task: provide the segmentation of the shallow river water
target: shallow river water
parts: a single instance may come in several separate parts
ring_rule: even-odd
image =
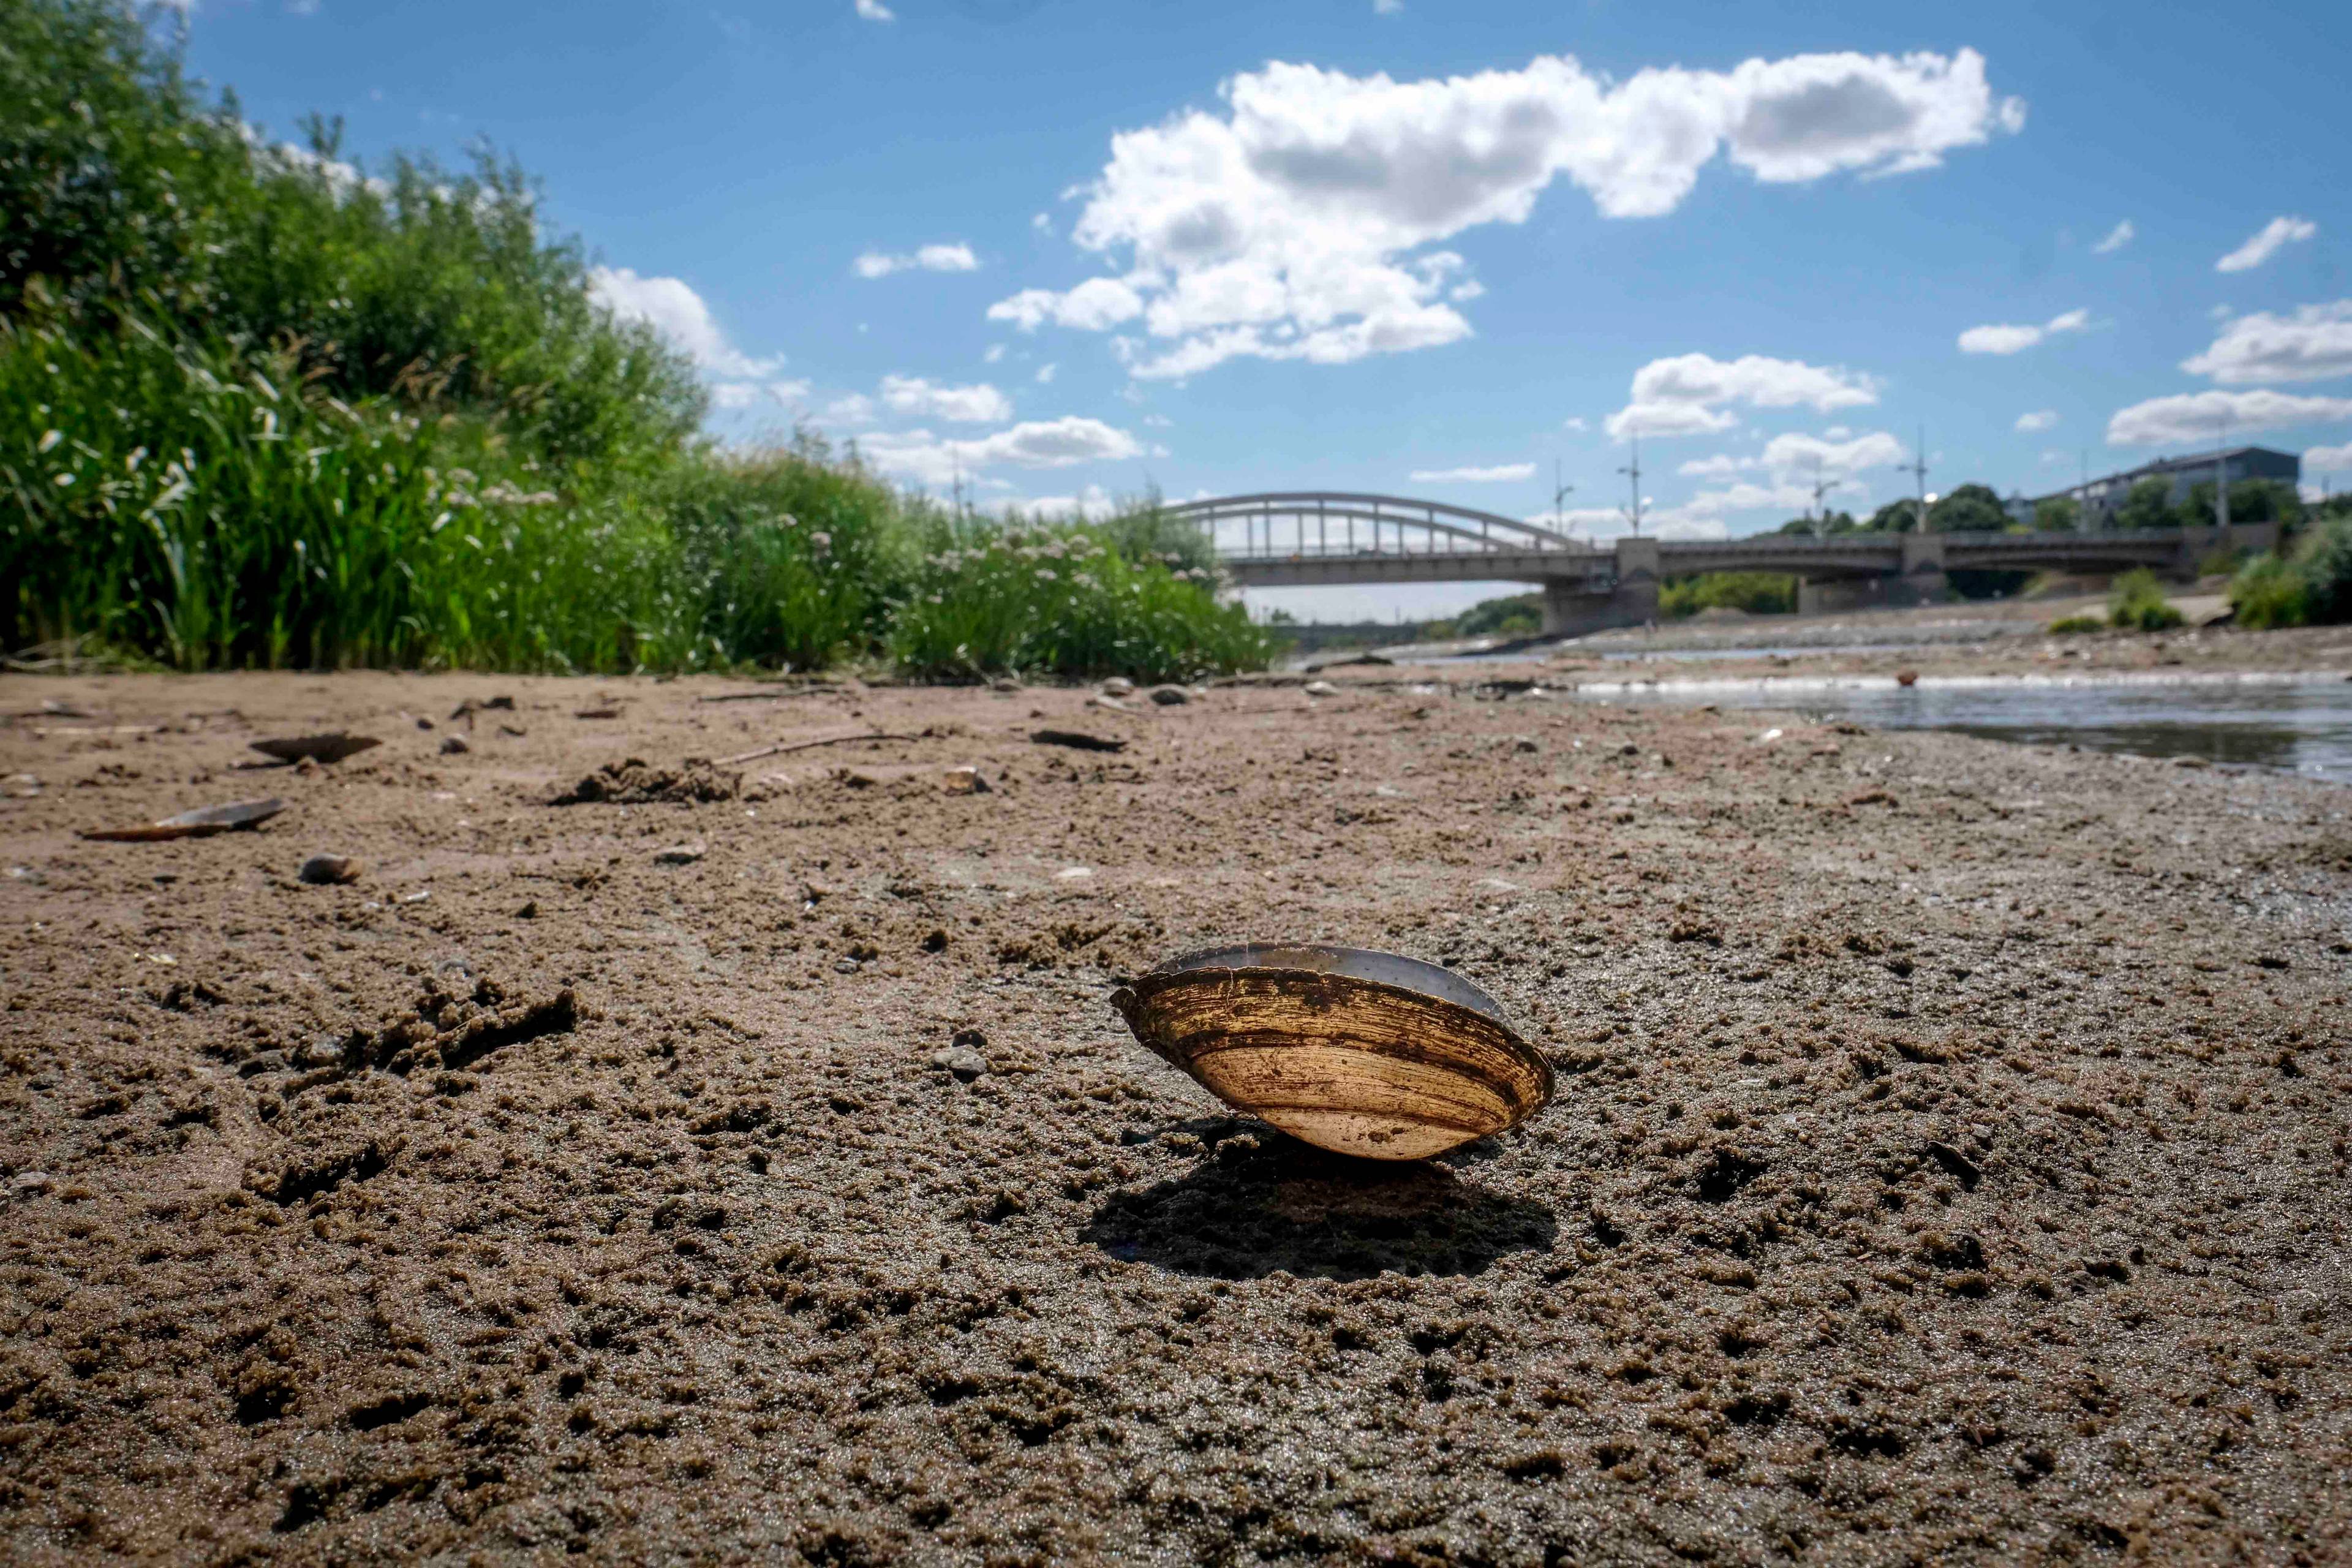
[[[2252,764],[2352,784],[2352,679],[2328,675],[1993,677],[1925,677],[1907,689],[1885,677],[1780,677],[1738,679],[1671,679],[1656,681],[1585,681],[1576,694],[1587,700],[1789,710],[1852,720],[1877,728],[1937,728],[2014,742],[2075,744],[2089,749],[2161,756],[2198,756],[2217,763]]]

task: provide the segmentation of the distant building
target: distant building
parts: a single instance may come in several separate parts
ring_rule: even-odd
[[[2220,452],[2180,458],[2162,458],[2135,468],[2115,473],[2022,502],[2014,498],[2008,503],[2013,516],[2022,503],[2025,521],[2031,520],[2033,506],[2041,500],[2072,498],[2083,504],[2083,527],[2103,527],[2124,502],[2134,485],[2147,479],[2164,479],[2170,482],[2169,500],[2176,505],[2186,499],[2194,484],[2212,482],[2218,466],[2226,465],[2227,479],[2232,485],[2250,479],[2281,479],[2292,486],[2300,482],[2301,456],[2258,447],[2241,447]]]

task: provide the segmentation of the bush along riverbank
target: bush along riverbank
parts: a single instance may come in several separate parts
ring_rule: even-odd
[[[102,0],[0,0],[0,651],[58,648],[182,670],[368,666],[595,671],[814,667],[887,657],[932,679],[1004,673],[1155,679],[1263,666],[1271,645],[1218,590],[1212,562],[1143,502],[1094,524],[953,515],[805,434],[770,450],[728,450],[698,435],[707,400],[688,356],[596,305],[578,242],[542,238],[530,184],[488,158],[467,172],[402,158],[376,174],[343,160],[337,127],[314,121],[307,146],[274,145],[183,76],[175,53],[131,11]]]

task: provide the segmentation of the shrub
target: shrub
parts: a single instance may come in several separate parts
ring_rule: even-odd
[[[1079,678],[1120,674],[1140,680],[1177,679],[1263,664],[1270,653],[1271,637],[1250,622],[1242,605],[1219,604],[1207,571],[1130,559],[1105,541],[1118,531],[1105,525],[1030,525],[1016,518],[1003,527],[965,521],[933,531],[940,545],[919,563],[912,594],[896,613],[889,647],[909,672],[937,679],[970,679],[1000,673],[1038,673]]]
[[[1669,618],[1689,616],[1709,608],[1728,607],[1752,614],[1793,614],[1798,599],[1798,579],[1789,574],[1753,572],[1708,574],[1671,580],[1661,585],[1659,603],[1660,616]]]
[[[2063,617],[2049,624],[2045,631],[2051,636],[2069,636],[2099,632],[2107,629],[2107,622],[2101,616],[2085,615]]]
[[[2154,573],[2145,568],[2125,574],[2115,581],[2110,591],[2108,622],[2115,629],[2150,631],[2171,629],[2183,624],[2184,616],[2168,602]]]
[[[2271,629],[2305,624],[2309,615],[2301,574],[2275,554],[2263,553],[2242,567],[2230,584],[2229,595],[2237,626],[2252,629]]]
[[[2339,512],[2320,515],[2284,559],[2266,552],[2247,563],[2232,581],[2229,594],[2239,625],[2256,630],[2311,624],[2333,624],[2352,620],[2352,517]]]

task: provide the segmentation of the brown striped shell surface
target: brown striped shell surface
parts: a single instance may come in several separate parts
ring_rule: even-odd
[[[1412,959],[1368,950],[1307,945],[1244,944],[1192,954],[1161,964],[1111,998],[1140,1042],[1234,1108],[1314,1145],[1343,1154],[1393,1161],[1423,1159],[1517,1124],[1549,1101],[1554,1087],[1549,1064],[1512,1029],[1495,1000],[1451,971]]]

